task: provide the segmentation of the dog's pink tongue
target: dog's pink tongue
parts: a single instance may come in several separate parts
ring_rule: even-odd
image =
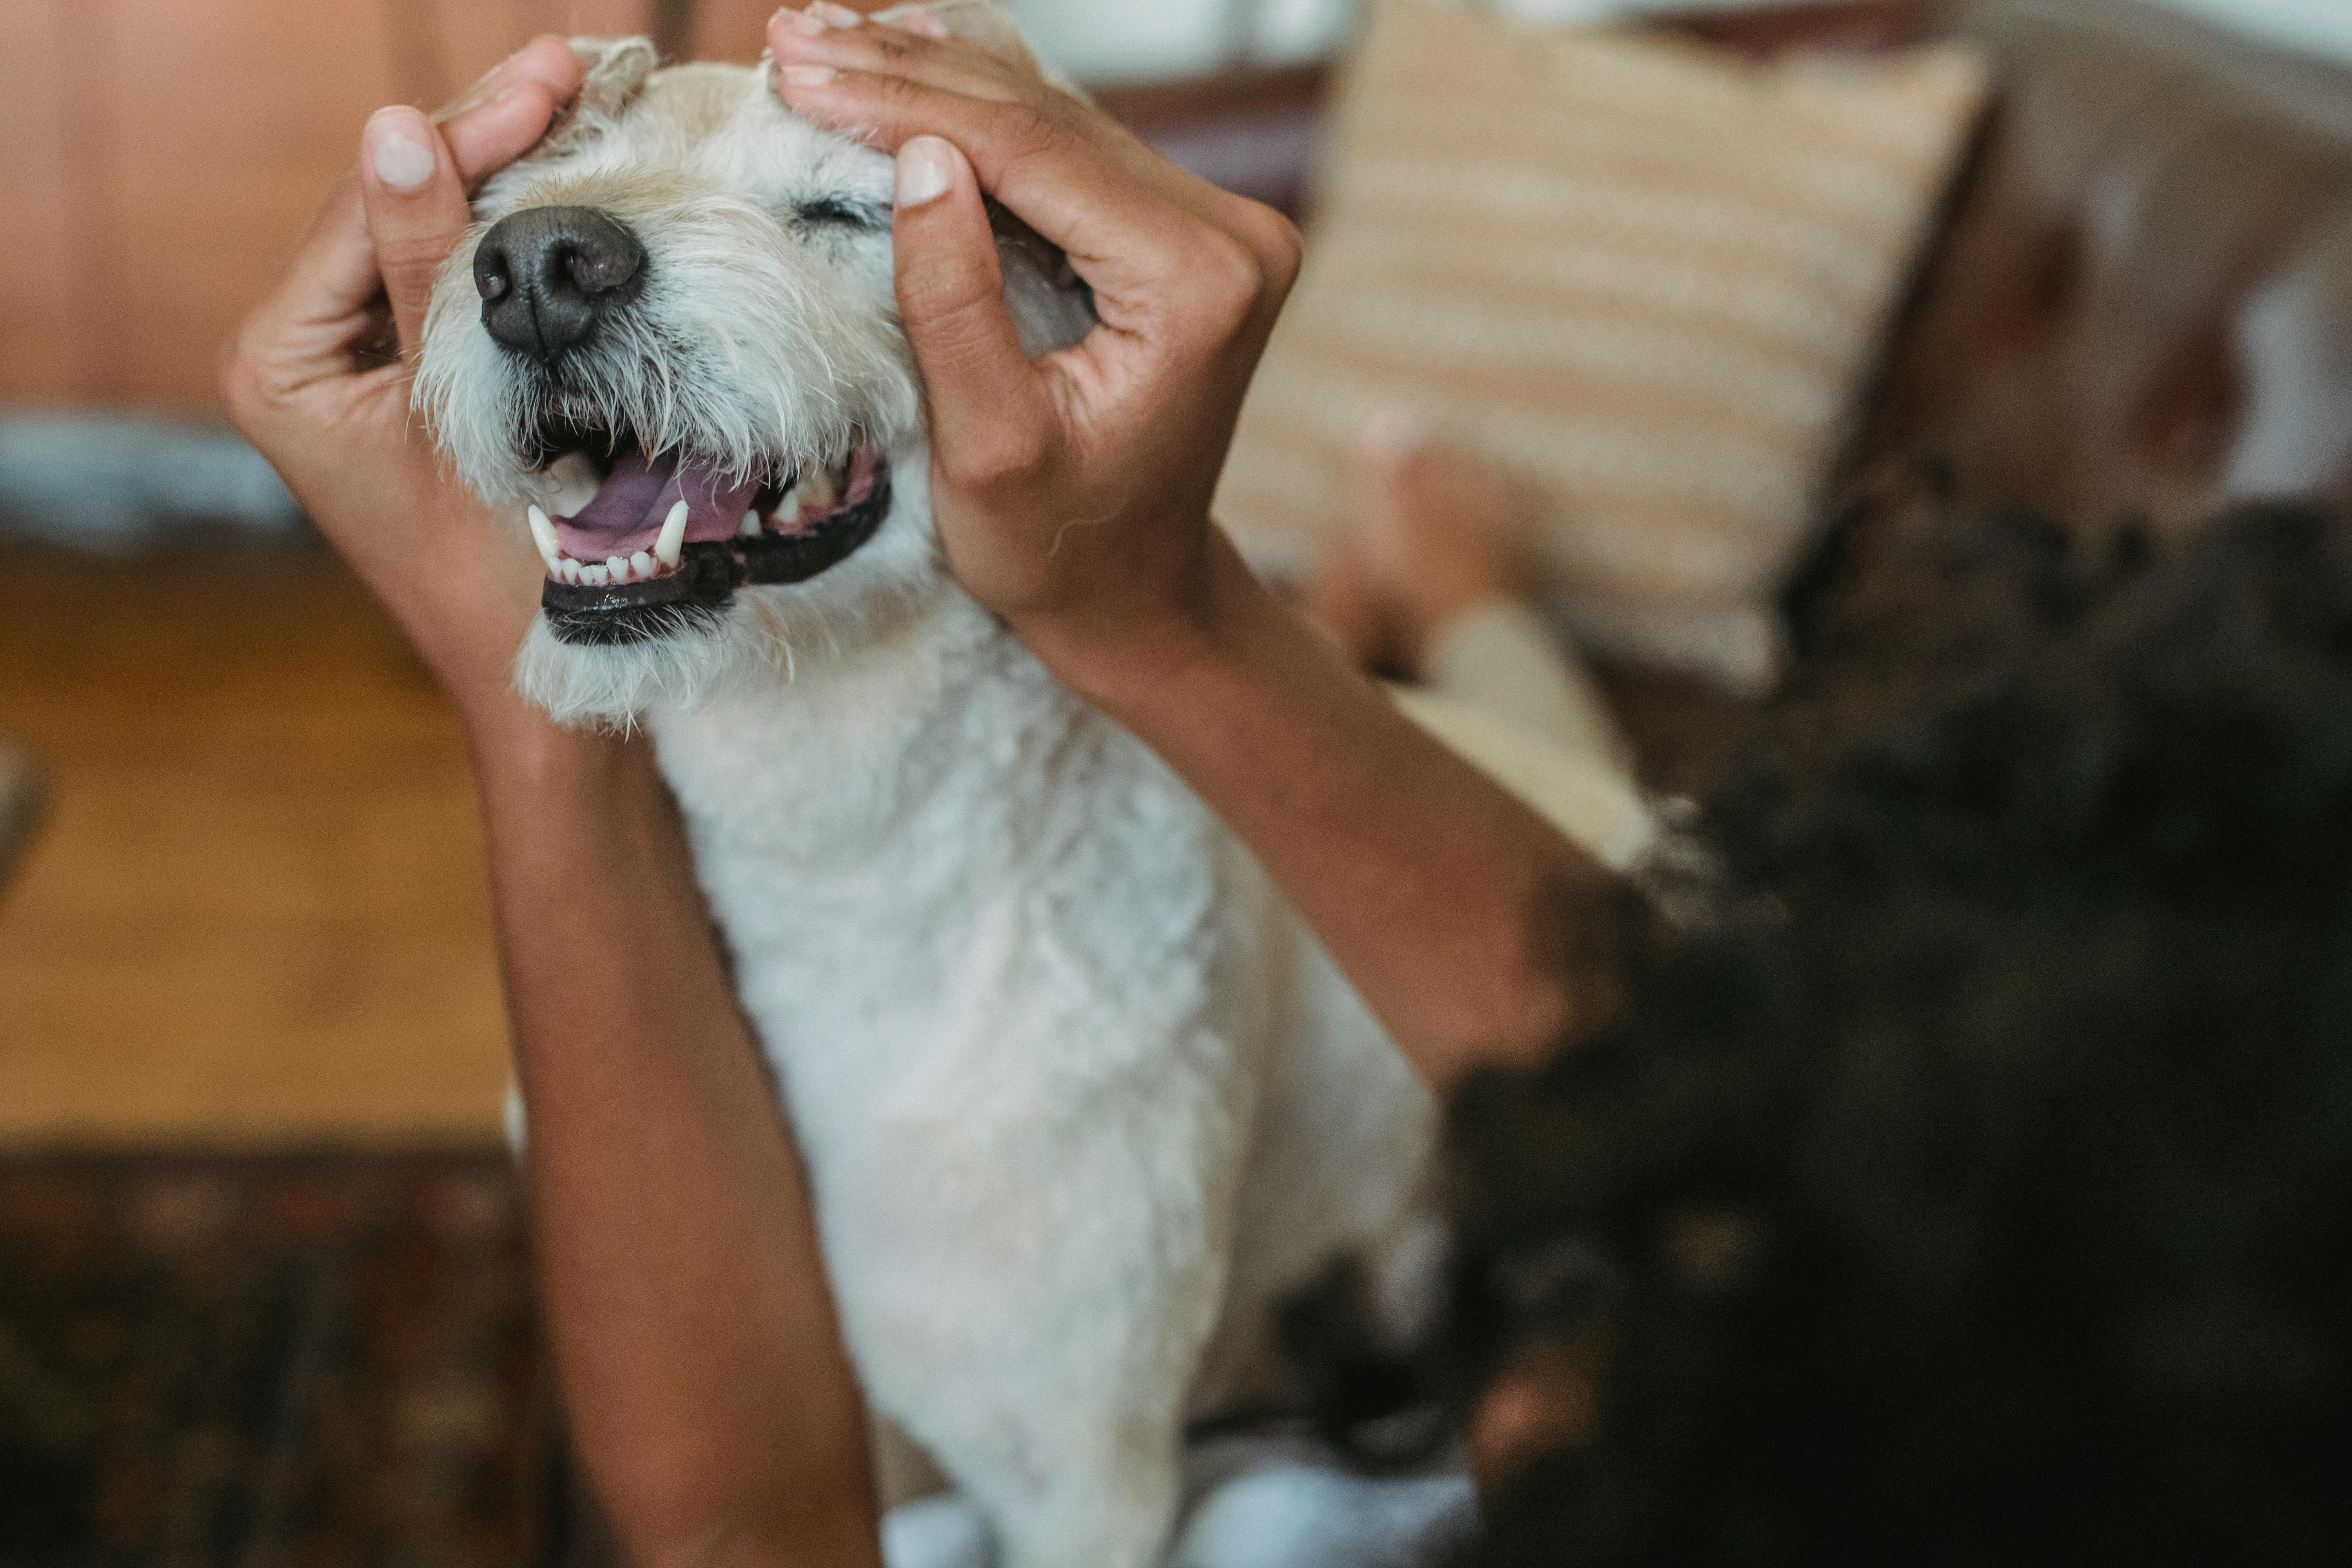
[[[685,459],[676,449],[650,458],[635,451],[622,457],[588,505],[572,518],[554,520],[563,553],[582,562],[594,563],[651,550],[670,510],[681,498],[690,508],[686,535],[688,542],[722,541],[735,536],[760,488],[756,480],[734,480],[715,468]]]

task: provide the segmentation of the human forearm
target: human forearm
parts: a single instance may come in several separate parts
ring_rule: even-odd
[[[643,745],[562,731],[517,711],[477,745],[503,963],[529,1119],[528,1152],[543,1301],[574,1435],[601,1494],[638,1561],[663,1563],[789,1563],[865,1565],[878,1560],[860,1397],[842,1352],[805,1184],[693,879],[681,824]]]
[[[1516,797],[1421,730],[1310,627],[1264,588],[1220,538],[1190,630],[1155,635],[1147,650],[1040,645],[1058,675],[1160,753],[1249,846],[1427,1079],[1442,1087],[1481,1063],[1528,1059],[1599,1026],[1614,1005],[1610,874]]]
[[[695,891],[676,816],[643,748],[558,731],[513,695],[509,667],[540,596],[541,565],[512,519],[496,519],[457,488],[414,416],[410,369],[433,281],[470,223],[468,187],[528,151],[582,84],[587,65],[562,38],[544,37],[499,66],[443,126],[397,105],[370,119],[357,171],[326,200],[278,289],[247,317],[223,353],[220,382],[229,409],[439,676],[475,738],[518,1052],[531,1111],[530,1165],[546,1309],[580,1443],[640,1563],[875,1563],[877,1554],[858,1395],[840,1352],[805,1189]]]

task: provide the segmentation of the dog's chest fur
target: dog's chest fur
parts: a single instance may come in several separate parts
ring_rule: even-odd
[[[649,718],[664,769],[688,816],[698,873],[733,952],[740,992],[774,1066],[815,1184],[827,1256],[860,1368],[886,1411],[919,1402],[941,1342],[940,1303],[959,1300],[968,1314],[949,1335],[986,1358],[1075,1332],[1105,1310],[1171,1320],[1171,1355],[1205,1354],[1184,1403],[1196,1415],[1277,1393],[1270,1330],[1275,1301],[1343,1247],[1379,1248],[1413,1202],[1430,1130],[1430,1100],[1246,851],[1148,749],[1066,694],[1007,634],[942,578],[918,592],[857,651],[765,692]],[[1106,1301],[1097,1289],[1055,1289],[1057,1258],[1128,1252],[1140,1241],[1213,1260],[1197,1277],[1150,1281],[1200,1299]],[[1025,1324],[987,1322],[996,1300]],[[1039,1337],[1039,1311],[1069,1319]]]

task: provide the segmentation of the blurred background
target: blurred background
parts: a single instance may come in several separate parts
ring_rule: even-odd
[[[653,34],[675,58],[751,58],[771,5],[740,0],[0,0],[0,1563],[591,1561],[596,1549],[568,1481],[532,1330],[520,1200],[498,1138],[506,1047],[465,756],[431,681],[254,455],[222,427],[213,359],[383,103],[441,104],[532,33]],[[1630,0],[1516,0],[1496,7],[1529,28],[1630,27],[1747,61],[1869,61],[1917,43],[1961,39],[1986,63],[1988,115],[1956,120],[1947,155],[1924,161],[1917,233],[1888,256],[1885,307],[1859,321],[1801,496],[1810,507],[1873,461],[1928,451],[1972,487],[2094,529],[2126,515],[2165,526],[2235,494],[2343,493],[2352,453],[2352,6],[2342,0],[1861,0],[1709,6]],[[1329,146],[1333,79],[1367,23],[1350,0],[1014,0],[1034,43],[1171,154],[1308,223],[1312,299],[1325,189],[1343,190],[1348,146]],[[1738,704],[1707,661],[1625,655],[1603,670],[1654,783],[1690,785]],[[1607,650],[1667,647],[1614,618],[1567,619]],[[1359,103],[1347,136],[1377,141],[1377,116]]]

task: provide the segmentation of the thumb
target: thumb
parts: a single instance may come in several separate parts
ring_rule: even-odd
[[[895,239],[896,288],[903,322],[928,386],[934,445],[943,452],[986,450],[997,446],[1009,420],[1026,422],[1035,412],[1040,384],[1035,368],[1023,351],[1004,292],[1003,271],[977,178],[961,150],[940,137],[909,138],[897,153]]]
[[[367,225],[404,353],[415,351],[435,279],[470,224],[470,208],[453,157],[436,126],[418,110],[397,106],[378,110],[362,132],[361,176]]]

